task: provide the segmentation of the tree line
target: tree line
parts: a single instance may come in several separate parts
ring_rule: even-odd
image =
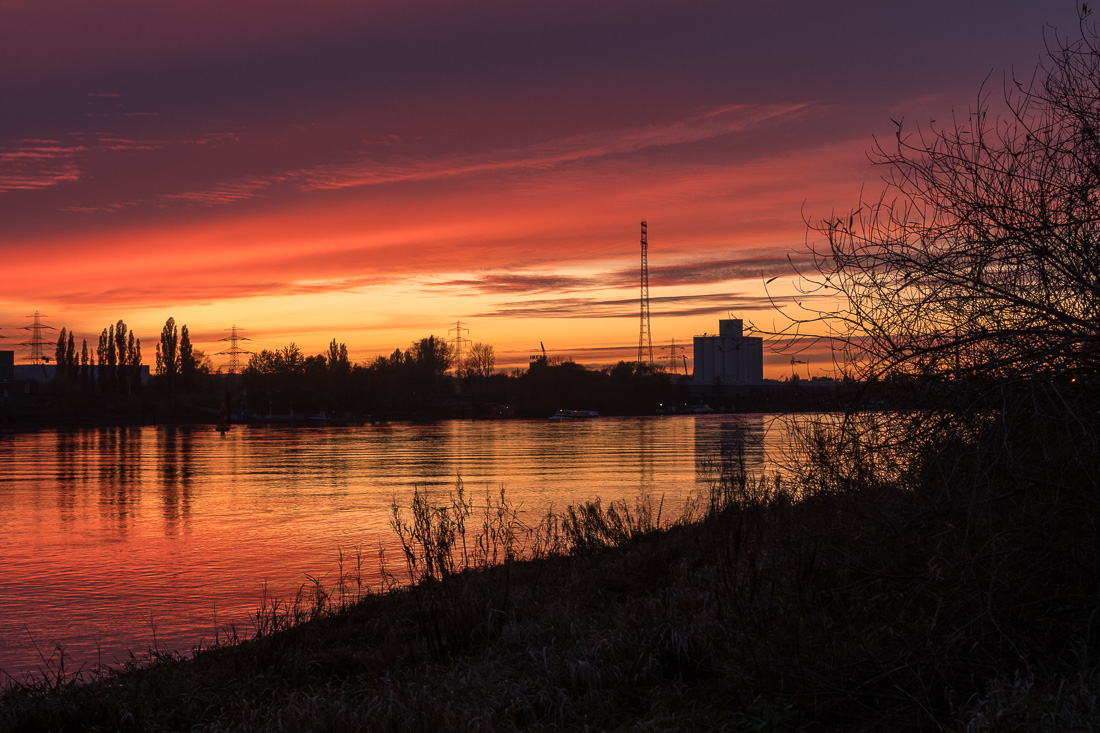
[[[195,348],[191,342],[188,326],[184,324],[178,330],[174,317],[169,317],[162,329],[156,351],[156,373],[158,387],[173,396],[178,392],[185,394],[195,391],[199,385],[199,381],[213,371],[210,361],[201,350]]]
[[[142,385],[141,342],[122,320],[103,329],[96,346],[84,340],[79,351],[74,333],[62,328],[56,345],[56,393],[83,394],[114,398],[141,395],[151,420],[165,411],[180,420],[216,413],[229,398],[235,410],[258,418],[316,415],[353,419],[368,416],[394,419],[444,416],[549,415],[559,409],[592,409],[608,413],[650,413],[673,400],[669,376],[651,365],[624,362],[605,370],[589,370],[574,362],[550,363],[540,359],[530,370],[497,371],[495,351],[491,344],[475,343],[461,355],[450,342],[434,334],[412,341],[409,346],[358,364],[350,359],[347,346],[333,337],[325,352],[309,355],[294,343],[253,353],[239,376],[218,382],[210,359],[192,343],[189,327],[168,317],[156,342],[154,374],[147,385]]]
[[[492,345],[477,343],[461,359],[453,345],[433,334],[362,364],[349,363],[344,345],[333,339],[326,353],[307,357],[296,344],[254,354],[242,375],[242,406],[254,415],[286,416],[325,413],[326,417],[371,416],[380,418],[491,417],[506,415],[545,417],[560,409],[591,409],[607,414],[652,414],[661,406],[688,399],[667,373],[653,365],[626,361],[607,369],[591,370],[571,361],[556,363],[538,360],[528,369],[503,373],[495,370],[495,353]]]
[[[87,339],[83,339],[79,357],[76,350],[74,334],[65,328],[61,328],[55,349],[56,379],[64,385],[84,391],[95,390],[103,394],[118,395],[137,393],[141,388],[141,342],[128,328],[122,319],[102,329],[94,352],[89,347]]]
[[[270,414],[363,411],[404,413],[419,412],[437,407],[454,393],[454,386],[448,372],[456,365],[459,380],[486,379],[492,374],[495,363],[493,346],[477,343],[459,364],[457,349],[442,338],[431,335],[413,342],[406,350],[398,349],[364,364],[351,363],[346,345],[333,338],[326,353],[308,356],[294,343],[279,349],[266,349],[252,355],[242,375],[246,401],[252,411]]]

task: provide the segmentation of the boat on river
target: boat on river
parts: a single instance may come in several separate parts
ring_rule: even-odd
[[[559,410],[548,419],[555,421],[566,421],[596,418],[600,417],[598,412],[590,410]]]

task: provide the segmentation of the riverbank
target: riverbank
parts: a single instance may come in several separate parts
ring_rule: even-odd
[[[151,663],[82,684],[49,675],[7,688],[0,706],[0,729],[17,731],[52,729],[156,730],[469,730],[546,729],[830,730],[1035,729],[1078,729],[1097,721],[1099,672],[1095,626],[1095,576],[1024,547],[986,562],[973,551],[979,528],[962,524],[953,505],[930,506],[920,494],[880,486],[805,494],[806,486],[748,479],[734,467],[685,521],[662,525],[655,507],[591,504],[570,509],[523,535],[504,504],[478,528],[460,500],[447,511],[416,504],[398,523],[416,587],[382,588],[341,609],[331,593],[317,588],[292,603],[269,603],[257,613],[258,637],[184,658],[160,654]],[[983,508],[1006,516],[1022,508],[994,496]],[[539,558],[521,562],[508,557],[520,547]]]

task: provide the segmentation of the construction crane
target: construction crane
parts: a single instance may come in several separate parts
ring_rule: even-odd
[[[542,341],[540,341],[541,354],[532,354],[530,358],[531,364],[533,366],[537,364],[540,364],[544,366],[548,364],[548,356],[544,345]]]

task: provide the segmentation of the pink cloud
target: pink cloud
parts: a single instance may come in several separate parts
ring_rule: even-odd
[[[76,159],[85,148],[68,146],[54,140],[21,140],[12,145],[0,147],[0,194],[9,191],[43,189],[77,181],[81,179],[81,170]]]

